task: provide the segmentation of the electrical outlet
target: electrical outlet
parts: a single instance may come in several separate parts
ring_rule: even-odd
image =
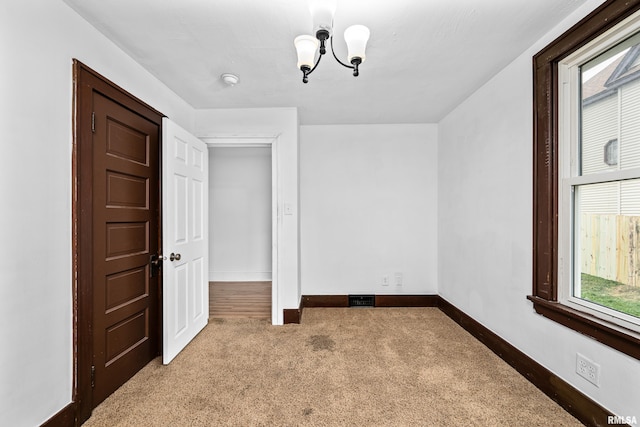
[[[389,286],[390,280],[390,279],[389,275],[386,274],[382,276],[382,286]]]
[[[403,282],[403,274],[400,272],[396,272],[394,276],[395,276],[395,285],[398,286],[402,286]]]
[[[576,372],[588,381],[592,383],[597,386],[599,386],[600,370],[600,365],[592,361],[581,354],[577,353],[576,364]]]

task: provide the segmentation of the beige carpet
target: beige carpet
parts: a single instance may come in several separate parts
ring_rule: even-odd
[[[264,320],[248,319],[215,320],[168,366],[162,366],[159,359],[155,360],[95,409],[85,426],[359,426],[577,426],[581,424],[436,308],[387,309],[377,308],[325,309],[304,309],[302,324],[274,327]]]

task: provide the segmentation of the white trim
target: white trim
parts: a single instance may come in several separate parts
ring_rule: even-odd
[[[252,134],[248,135],[207,135],[198,137],[205,142],[209,148],[218,147],[231,147],[238,148],[261,147],[271,147],[272,176],[272,271],[268,280],[272,280],[272,325],[283,325],[282,309],[279,302],[279,285],[278,274],[280,262],[278,248],[279,248],[282,224],[282,219],[280,215],[281,209],[278,161],[278,150],[280,134],[272,135],[259,135]],[[210,273],[210,277],[215,277],[211,274],[218,274],[222,272]],[[255,273],[244,273],[250,275]]]
[[[257,136],[253,135],[249,136],[204,136],[200,137],[208,146],[213,147],[270,147],[274,141],[278,139],[280,135],[267,135]]]
[[[279,252],[282,223],[280,213],[282,210],[280,207],[281,199],[280,194],[279,167],[278,158],[279,136],[272,139],[271,147],[272,173],[272,325],[283,325],[283,312],[279,300],[279,276],[278,276],[280,261],[280,252]]]
[[[593,316],[607,321],[613,324],[620,326],[624,328],[623,332],[628,333],[633,332],[633,336],[640,339],[640,326],[636,317],[632,316],[586,300],[571,296],[570,296],[562,303],[574,309],[585,312]]]
[[[265,281],[272,281],[272,272],[257,272],[235,271],[209,271],[209,281],[234,282],[242,282]]]
[[[621,181],[640,178],[640,168],[628,168],[630,169],[625,169],[613,171],[604,171],[581,176],[575,176],[567,178],[564,178],[565,183],[571,186],[575,186]]]
[[[568,126],[558,126],[558,138],[559,142],[558,151],[558,271],[558,297],[559,301],[565,301],[570,294],[571,286],[563,286],[562,284],[571,283],[572,277],[573,244],[572,227],[572,193],[570,188],[562,178],[576,173],[575,153],[577,148],[576,138],[578,123],[576,110],[570,100],[577,99],[575,92],[576,73],[570,67],[560,64],[558,68],[558,76],[560,89],[559,94],[559,102],[558,123],[563,124],[569,123]]]

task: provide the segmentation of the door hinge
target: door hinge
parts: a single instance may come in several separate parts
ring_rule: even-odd
[[[95,386],[95,367],[93,364],[91,367],[91,388],[94,388]]]
[[[91,129],[94,134],[95,132],[95,112],[92,112],[91,117]]]

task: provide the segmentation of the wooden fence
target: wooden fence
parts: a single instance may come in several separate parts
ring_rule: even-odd
[[[581,272],[640,288],[640,216],[610,215],[601,215],[583,214],[581,218],[580,231],[580,242]]]

